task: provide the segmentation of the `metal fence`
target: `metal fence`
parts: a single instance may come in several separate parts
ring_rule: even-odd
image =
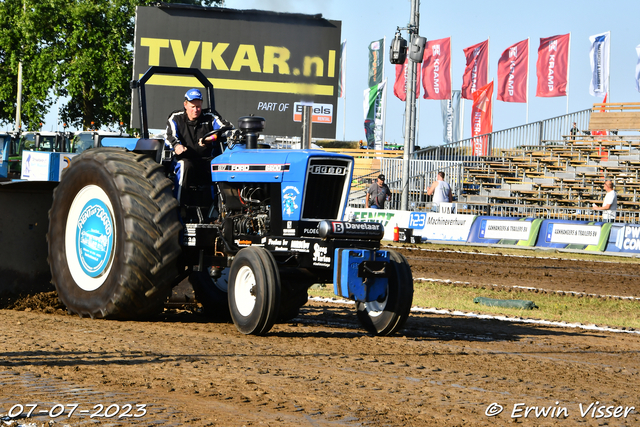
[[[590,221],[602,221],[602,217],[600,213],[591,209],[550,206],[510,205],[506,204],[456,203],[456,213],[461,214],[486,215],[486,216],[507,217],[550,219]],[[636,211],[618,211],[614,222],[634,224],[640,223],[640,212]],[[425,207],[427,211],[437,211],[436,206],[429,202]]]
[[[411,210],[425,209],[431,198],[426,194],[429,187],[436,179],[438,171],[445,172],[445,180],[450,184],[453,196],[460,196],[463,186],[463,166],[461,162],[418,160],[409,160],[409,180],[407,184],[409,197],[409,206]],[[388,209],[400,209],[403,185],[402,181],[403,159],[382,158],[382,172],[385,176],[385,181],[391,192],[391,198],[384,206]],[[357,208],[365,207],[365,191],[354,191],[349,200],[349,206]],[[374,181],[376,177],[372,176],[369,180]]]
[[[469,165],[473,164],[486,157],[501,157],[504,150],[517,150],[523,147],[543,145],[543,141],[552,140],[561,140],[563,136],[568,135],[570,129],[575,121],[579,129],[587,129],[591,112],[591,108],[581,111],[490,133],[435,147],[431,147],[414,152],[413,158],[423,160],[435,160],[462,161]],[[473,154],[473,143],[479,139],[487,139],[488,155],[481,158]]]

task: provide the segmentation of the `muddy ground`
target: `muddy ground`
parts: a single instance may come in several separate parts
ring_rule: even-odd
[[[363,332],[356,318],[354,306],[309,302],[294,321],[276,325],[267,337],[241,336],[232,324],[215,322],[192,310],[172,308],[150,322],[98,321],[67,315],[53,294],[39,294],[0,312],[0,415],[26,413],[36,405],[31,418],[15,421],[0,418],[0,424],[53,425],[272,426],[340,426],[513,425],[640,425],[640,337],[636,332],[615,333],[471,319],[442,315],[413,313],[401,333],[392,337],[372,337]],[[414,276],[465,282],[472,286],[528,286],[545,289],[640,297],[639,263],[607,258],[597,261],[548,259],[549,253],[525,253],[527,257],[480,254],[468,248],[457,250],[406,251]],[[65,415],[54,417],[65,406]],[[70,418],[66,414],[77,405]]]

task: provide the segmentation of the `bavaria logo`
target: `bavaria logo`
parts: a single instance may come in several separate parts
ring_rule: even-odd
[[[93,199],[88,202],[84,206],[78,220],[76,236],[76,247],[78,259],[83,270],[87,275],[94,278],[100,276],[108,266],[113,247],[113,219],[106,205],[100,199]]]

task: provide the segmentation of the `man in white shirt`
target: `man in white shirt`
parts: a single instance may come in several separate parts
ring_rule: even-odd
[[[617,208],[617,195],[613,188],[613,184],[611,180],[606,180],[604,184],[604,188],[606,193],[602,206],[598,206],[594,202],[593,207],[594,210],[599,210],[603,211],[602,216],[604,222],[612,222],[615,220]]]
[[[451,189],[449,184],[444,181],[445,173],[441,171],[437,174],[436,182],[435,180],[427,191],[427,195],[433,195],[432,202],[434,203],[451,202],[453,201]]]

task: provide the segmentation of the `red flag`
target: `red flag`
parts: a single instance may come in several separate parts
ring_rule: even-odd
[[[396,64],[396,81],[394,85],[394,95],[402,101],[406,101],[407,86],[408,74],[409,68],[408,69],[409,60],[408,56],[404,64]],[[420,67],[417,67],[416,86],[416,98],[419,98],[420,88]]]
[[[540,46],[538,50],[537,71],[537,85],[536,96],[541,97],[551,97],[566,96],[566,92],[568,81],[568,65],[569,55],[570,33],[564,35],[554,36],[540,39]]]
[[[608,159],[608,150],[600,145],[599,150],[599,154],[601,157],[600,161],[607,161]],[[592,130],[590,135],[607,135],[607,130]],[[605,96],[603,100],[604,105],[607,101],[607,94],[605,94]],[[602,106],[604,107],[599,111],[603,112],[606,112],[606,107]]]
[[[451,99],[451,37],[443,39],[428,41],[425,48],[422,69],[422,83],[424,91],[423,99],[446,100]]]
[[[471,118],[472,120],[471,126],[473,142],[473,155],[484,156],[488,156],[488,146],[487,142],[488,136],[476,137],[479,135],[484,135],[492,132],[492,106],[493,80],[492,82],[480,88],[473,93],[473,101]]]
[[[469,47],[463,50],[466,58],[466,67],[463,75],[462,92],[462,97],[466,99],[473,99],[473,93],[481,87],[486,85],[488,81],[488,58],[489,40],[485,41]]]
[[[527,103],[527,82],[529,61],[528,60],[529,55],[528,48],[528,39],[517,43],[507,48],[502,54],[498,62],[497,77],[497,99],[506,102],[514,102]]]

